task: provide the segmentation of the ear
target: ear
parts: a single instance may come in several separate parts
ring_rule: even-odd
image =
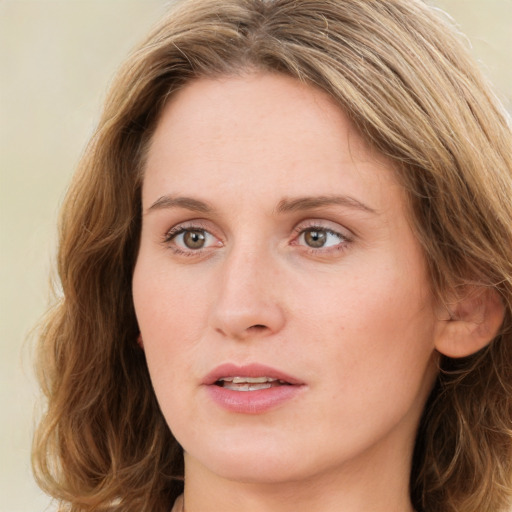
[[[475,353],[491,342],[497,334],[503,322],[505,309],[499,295],[494,288],[473,288],[461,298],[448,306],[449,318],[440,320],[439,328],[436,334],[435,347],[443,355],[453,358],[462,358]]]

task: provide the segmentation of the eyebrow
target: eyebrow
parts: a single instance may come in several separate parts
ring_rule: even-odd
[[[202,201],[188,197],[173,197],[168,195],[164,195],[159,198],[147,209],[146,213],[157,210],[175,208],[181,208],[200,213],[212,213],[214,209],[208,204]]]
[[[323,207],[335,205],[358,210],[373,214],[378,214],[376,210],[356,199],[349,196],[343,196],[335,195],[333,196],[309,196],[290,199],[284,199],[279,202],[275,211],[279,214],[292,213],[292,212],[312,210]],[[214,208],[207,203],[193,198],[188,197],[164,195],[159,198],[148,208],[146,213],[157,210],[177,208],[181,208],[200,213],[210,213],[214,212]]]
[[[302,197],[294,199],[284,199],[278,203],[276,211],[279,213],[285,213],[308,210],[311,210],[322,207],[336,205],[358,210],[373,214],[378,214],[377,210],[376,210],[356,199],[348,196],[331,195],[333,196],[314,196]]]

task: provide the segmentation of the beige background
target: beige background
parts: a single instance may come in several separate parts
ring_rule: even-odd
[[[44,310],[48,294],[48,276],[55,254],[56,215],[67,184],[85,143],[95,124],[106,87],[116,67],[129,50],[165,10],[167,2],[160,0],[0,0],[0,280],[1,284],[0,327],[0,512],[42,511],[49,500],[37,490],[30,473],[30,441],[37,395],[31,371],[31,350],[26,335]],[[508,110],[512,112],[512,0],[439,0],[437,4],[446,9],[459,23],[473,45],[473,51],[493,81]]]

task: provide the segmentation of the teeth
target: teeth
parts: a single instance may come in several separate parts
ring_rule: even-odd
[[[257,377],[253,378],[249,377],[238,377],[238,376],[232,378],[232,382],[236,384],[245,383],[251,383],[256,384],[270,382],[276,381],[278,379],[275,379],[267,377]]]
[[[257,384],[276,381],[277,379],[266,377],[257,377],[253,378],[249,377],[241,377],[237,376],[235,377],[228,377],[220,378],[219,381],[228,382],[232,382],[236,384],[247,383],[253,384]]]
[[[230,383],[225,381],[224,388],[233,390],[238,391],[253,391],[271,388],[273,386],[270,382],[251,384],[247,383],[241,384]]]
[[[247,377],[235,376],[233,377],[225,377],[221,378],[216,382],[222,383],[222,387],[237,391],[255,391],[286,384],[286,383],[276,378],[264,377]]]

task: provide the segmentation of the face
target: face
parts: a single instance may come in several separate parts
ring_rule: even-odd
[[[392,163],[366,146],[341,111],[325,93],[282,75],[251,74],[244,77],[196,80],[174,95],[164,110],[151,143],[143,185],[143,222],[139,252],[133,278],[134,302],[153,386],[168,425],[184,449],[187,467],[199,467],[220,477],[253,482],[294,480],[361,467],[389,468],[390,462],[408,464],[418,422],[435,375],[433,355],[436,320],[423,255],[410,227],[404,192],[395,180]]]

